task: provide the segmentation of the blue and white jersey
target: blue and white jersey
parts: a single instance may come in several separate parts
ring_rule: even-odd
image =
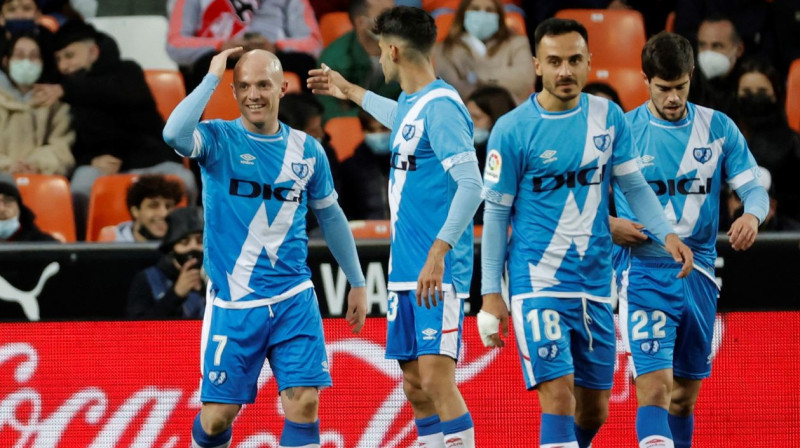
[[[447,171],[454,165],[477,160],[472,140],[473,125],[468,111],[454,88],[438,79],[410,96],[403,92],[398,99],[397,110],[391,136],[392,148],[389,188],[389,199],[391,214],[391,253],[389,263],[389,290],[416,290],[419,274],[426,261],[428,252],[444,223],[458,185]],[[471,222],[456,244],[445,258],[444,285],[452,284],[460,298],[468,296],[473,262],[473,230]]]
[[[608,219],[609,186],[611,174],[624,175],[638,170],[631,136],[622,111],[617,105],[599,97],[581,94],[578,107],[562,112],[549,112],[540,107],[536,94],[511,112],[500,118],[493,129],[488,144],[487,164],[484,172],[485,200],[511,207],[512,234],[507,255],[511,295],[514,300],[536,297],[584,297],[591,300],[608,301],[610,296],[611,272],[611,241]]]
[[[627,114],[645,178],[654,190],[674,231],[694,252],[695,265],[713,278],[719,220],[719,205],[721,184],[724,178],[734,190],[755,179],[758,174],[758,168],[743,136],[731,119],[724,114],[715,110],[687,103],[687,117],[675,122],[663,121],[652,114],[646,103]],[[640,257],[670,257],[660,245],[649,242],[632,249],[632,255]],[[622,192],[615,185],[615,203],[618,216],[627,219],[636,220]]]
[[[227,307],[244,307],[275,302],[311,287],[310,270],[306,263],[307,255],[306,215],[308,207],[324,208],[333,204],[337,199],[328,162],[323,149],[316,140],[280,122],[280,132],[271,136],[250,133],[243,126],[240,119],[229,121],[216,120],[200,122],[195,133],[195,154],[201,168],[205,217],[204,248],[211,256],[204,257],[204,266],[210,278],[216,301],[241,302]]]

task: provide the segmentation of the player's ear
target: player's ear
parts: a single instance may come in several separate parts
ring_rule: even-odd
[[[534,63],[535,72],[537,76],[541,77],[542,75],[540,60],[536,57],[535,56],[532,58]]]

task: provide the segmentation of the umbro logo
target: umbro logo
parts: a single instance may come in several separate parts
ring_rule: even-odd
[[[256,157],[248,153],[240,155],[240,163],[247,165],[254,165],[253,161],[256,160]]]
[[[554,162],[559,159],[554,155],[558,154],[556,150],[545,150],[539,157],[543,159],[544,159],[544,164],[546,164]]]
[[[434,340],[435,336],[438,332],[437,330],[430,328],[428,328],[422,331],[422,332],[424,336],[423,339],[426,340]]]
[[[641,162],[643,167],[652,166],[654,165],[653,161],[656,157],[652,155],[644,155],[642,156],[641,157]]]

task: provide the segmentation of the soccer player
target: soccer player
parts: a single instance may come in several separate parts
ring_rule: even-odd
[[[535,32],[535,70],[542,79],[544,89],[498,120],[490,135],[484,179],[485,210],[482,249],[482,283],[483,305],[478,317],[478,329],[485,344],[503,346],[497,324],[507,333],[508,310],[499,292],[504,261],[508,260],[512,314],[526,387],[537,390],[541,406],[540,447],[586,448],[607,417],[616,355],[615,327],[610,301],[612,277],[611,255],[612,241],[609,229],[608,192],[612,176],[618,182],[636,213],[679,265],[677,277],[685,277],[692,268],[692,254],[671,229],[654,194],[640,172],[628,125],[620,108],[608,100],[581,93],[590,67],[586,29],[577,21],[552,18],[540,23]],[[512,227],[512,237],[507,243],[509,219]]]
[[[420,445],[430,448],[446,447],[474,447],[474,432],[472,420],[455,380],[455,367],[458,356],[463,319],[463,298],[468,296],[473,259],[472,218],[480,202],[480,174],[472,141],[473,127],[469,113],[455,89],[435,76],[430,57],[436,34],[434,20],[421,9],[400,6],[383,12],[376,20],[375,33],[379,35],[380,61],[387,82],[398,81],[403,90],[397,102],[381,97],[347,81],[327,66],[310,72],[309,85],[314,92],[351,100],[391,130],[391,166],[389,188],[392,235],[389,269],[389,302],[386,358],[398,360],[402,369],[404,391],[414,411]]]
[[[201,339],[202,379],[201,394],[202,408],[192,427],[193,447],[213,448],[230,446],[233,420],[244,403],[254,403],[259,375],[266,357],[277,381],[285,418],[280,447],[320,447],[318,412],[319,389],[332,385],[320,314],[307,263],[306,213],[309,207],[315,212],[330,249],[351,283],[346,318],[354,333],[361,331],[366,313],[365,281],[358,260],[354,240],[337,198],[325,152],[316,140],[277,121],[280,100],[288,88],[277,56],[261,49],[243,54],[235,66],[232,90],[242,115],[238,120],[197,122],[223,74],[228,56],[242,51],[238,48],[222,51],[212,59],[209,72],[198,87],[177,106],[164,128],[164,138],[179,154],[196,159],[201,168],[205,209],[204,265],[210,281]]]
[[[633,361],[638,403],[636,426],[640,447],[690,447],[693,429],[693,412],[703,378],[710,377],[712,337],[719,291],[714,272],[721,183],[725,180],[744,202],[744,214],[734,222],[728,234],[733,250],[746,250],[754,243],[759,223],[765,218],[768,208],[768,195],[757,179],[757,166],[744,138],[730,118],[719,112],[687,102],[695,59],[689,40],[676,34],[661,32],[647,42],[642,53],[642,67],[650,93],[650,100],[627,114],[645,178],[657,195],[674,232],[686,241],[695,255],[695,270],[679,282],[673,280],[679,268],[658,245],[645,235],[631,210],[630,203],[615,186],[615,203],[619,219],[612,219],[611,227],[615,242],[629,248],[616,247],[615,268],[619,274],[620,325],[627,350]]]

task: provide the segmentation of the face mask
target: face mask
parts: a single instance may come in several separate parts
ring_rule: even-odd
[[[706,50],[708,51],[703,51],[698,54],[698,66],[707,79],[712,79],[724,75],[731,69],[731,62],[729,58],[723,54],[713,51]]]
[[[14,234],[20,227],[19,218],[18,216],[5,220],[0,220],[0,239],[6,240]]]
[[[468,33],[481,41],[485,41],[495,34],[499,28],[499,15],[496,13],[481,11],[466,11],[464,21],[464,26]]]
[[[40,63],[34,62],[28,59],[19,59],[9,61],[9,74],[11,78],[17,85],[28,86],[33,85],[39,78],[42,72],[42,66]]]
[[[490,132],[487,128],[475,127],[473,133],[473,138],[474,144],[479,145],[483,144],[487,142],[490,134]]]
[[[778,118],[779,110],[776,105],[776,103],[771,97],[764,93],[757,93],[753,94],[747,94],[738,98],[739,113],[744,121],[751,127],[757,127],[774,123]]]
[[[173,256],[179,265],[182,266],[190,260],[196,258],[197,262],[192,268],[201,269],[203,262],[203,251],[199,250],[191,250],[186,253],[178,253],[173,251]]]
[[[390,132],[379,132],[377,133],[370,133],[364,134],[364,139],[365,143],[375,155],[385,155],[389,154],[391,150],[390,145]]]
[[[34,20],[30,19],[13,19],[9,20],[6,20],[5,25],[6,30],[13,34],[17,34],[25,32],[29,32],[33,31],[36,27]]]

